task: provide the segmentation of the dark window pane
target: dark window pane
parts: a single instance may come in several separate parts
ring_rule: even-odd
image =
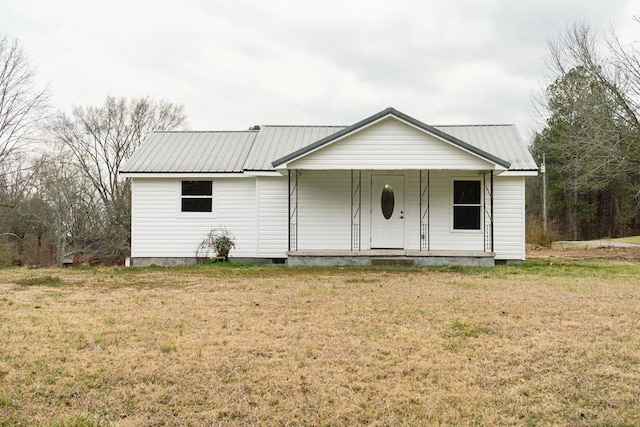
[[[454,229],[463,230],[480,230],[480,218],[481,210],[480,206],[454,206],[454,225],[453,223]]]
[[[182,196],[212,196],[212,181],[182,181]]]
[[[481,204],[481,190],[480,181],[454,181],[454,204]]]
[[[382,192],[381,197],[381,207],[383,215],[385,219],[390,219],[394,210],[395,201],[393,189],[390,185],[385,185]]]
[[[212,198],[182,198],[182,212],[212,212]]]

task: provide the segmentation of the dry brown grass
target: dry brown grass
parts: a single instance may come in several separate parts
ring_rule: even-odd
[[[551,261],[533,259],[524,266],[439,270],[355,268],[336,269],[234,268],[51,270],[0,270],[0,425],[350,425],[640,425],[640,262],[625,260]]]

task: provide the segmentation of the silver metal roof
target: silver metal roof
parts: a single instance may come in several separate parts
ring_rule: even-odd
[[[245,164],[245,170],[274,170],[272,163],[273,161],[335,133],[345,128],[345,126],[263,126],[260,131],[253,148]]]
[[[254,131],[224,132],[173,132],[153,132],[148,135],[140,146],[121,169],[122,173],[169,173],[188,172],[195,173],[200,172],[239,173],[243,171],[243,167],[258,132]]]
[[[456,138],[466,142],[482,150],[490,153],[497,157],[505,160],[511,163],[509,170],[537,170],[538,167],[528,149],[515,125],[511,124],[503,125],[438,125],[434,127]]]
[[[274,171],[273,162],[305,151],[309,146],[318,144],[348,130],[354,126],[263,126],[259,131],[215,132],[152,132],[121,169],[122,173],[237,173],[245,171]],[[508,162],[510,170],[537,170],[537,166],[515,125],[453,125],[429,126],[389,108],[395,114],[419,124],[428,131],[444,134],[438,136],[462,146],[466,146],[483,155],[494,157],[498,160]],[[383,114],[386,110],[371,117]]]

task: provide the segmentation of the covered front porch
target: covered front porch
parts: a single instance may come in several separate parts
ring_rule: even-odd
[[[521,252],[523,225],[522,177],[511,182],[508,176],[502,176],[511,163],[464,141],[394,110],[388,109],[287,155],[273,162],[273,167],[288,178],[288,261],[290,265],[309,264],[350,264],[403,263],[417,265],[444,265],[448,264],[493,265],[495,258],[515,256],[511,252]],[[476,128],[447,129],[465,138],[474,139]],[[494,220],[494,203],[500,203],[499,221]],[[499,197],[493,195],[496,182],[500,186]],[[495,222],[500,222],[499,237],[495,235]]]
[[[288,170],[288,185],[288,241],[287,264],[292,265],[413,265],[417,266],[456,265],[490,266],[495,264],[494,239],[493,191],[494,177],[493,171],[379,170]]]

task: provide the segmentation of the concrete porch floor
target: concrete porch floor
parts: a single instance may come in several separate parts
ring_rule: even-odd
[[[443,266],[450,265],[473,266],[495,266],[495,254],[481,251],[425,251],[413,250],[377,249],[375,250],[352,251],[346,250],[300,250],[287,252],[287,265],[292,266],[314,265],[323,266],[356,265],[395,265],[418,266]]]

